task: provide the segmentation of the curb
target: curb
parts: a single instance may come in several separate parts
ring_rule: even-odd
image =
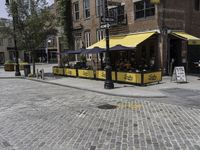
[[[72,88],[85,91],[93,92],[106,95],[113,96],[127,97],[132,98],[166,98],[169,96],[134,96],[119,94],[115,94],[104,92],[97,91],[89,89],[85,89],[73,86],[60,84],[58,83],[54,83],[42,80],[35,79],[29,78],[24,78],[31,81],[33,81],[43,83],[54,85],[65,87]]]
[[[22,76],[20,77],[0,77],[0,79],[26,79],[26,78]]]

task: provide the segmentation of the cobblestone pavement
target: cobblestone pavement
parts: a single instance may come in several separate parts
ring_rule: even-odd
[[[52,85],[35,82],[19,79],[0,79],[0,150],[131,150],[135,149],[140,150],[166,150],[170,149],[193,150],[200,150],[200,109],[175,105],[161,103],[143,99],[139,99],[125,98],[110,96]],[[118,106],[116,109],[100,109],[96,106],[107,104]]]

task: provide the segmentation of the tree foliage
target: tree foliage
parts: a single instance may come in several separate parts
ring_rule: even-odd
[[[72,11],[71,0],[58,0],[58,5],[59,19],[60,25],[63,27],[64,31],[64,39],[66,44],[66,48],[69,49],[74,49],[74,43],[72,31],[72,13],[71,13]]]
[[[31,3],[25,3],[24,1],[12,2],[10,6],[9,13],[13,16],[13,20],[15,25],[15,30],[17,41],[18,46],[20,49],[24,49],[32,51],[37,49],[40,47],[42,47],[46,40],[48,36],[55,35],[56,33],[55,27],[56,23],[54,20],[55,20],[55,15],[51,14],[49,9],[47,6],[46,0],[30,0]]]
[[[35,73],[35,67],[34,60],[35,58],[34,51],[41,47],[45,47],[45,44],[48,37],[56,34],[56,23],[54,14],[50,13],[50,9],[47,6],[46,0],[30,0],[27,2],[23,0],[18,0],[16,1],[11,1],[11,2],[8,6],[8,11],[10,15],[11,15],[13,19],[14,29],[15,36],[17,41],[17,45],[18,49],[31,51],[34,68],[33,73]]]

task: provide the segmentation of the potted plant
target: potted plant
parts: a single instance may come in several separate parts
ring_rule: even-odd
[[[14,71],[14,61],[10,60],[8,61],[6,61],[4,65],[4,70],[7,71]]]

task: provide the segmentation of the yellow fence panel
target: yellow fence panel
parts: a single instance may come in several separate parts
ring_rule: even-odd
[[[141,74],[139,73],[129,73],[121,72],[117,72],[117,81],[124,82],[132,83],[141,84]]]
[[[53,74],[58,75],[59,73],[59,71],[57,67],[53,67]]]
[[[92,70],[78,70],[78,75],[79,77],[90,78],[94,78],[94,71]]]
[[[96,78],[99,79],[105,80],[106,76],[106,72],[102,70],[98,70],[97,72],[96,70]],[[115,73],[116,72],[112,72],[112,80],[116,80]]]
[[[64,71],[64,75],[71,76],[77,77],[75,76],[77,76],[76,71],[76,69],[72,69],[66,68]]]
[[[162,75],[161,71],[157,71],[159,72],[144,73],[143,82],[145,84],[149,83],[158,82],[162,80]]]
[[[58,68],[58,75],[64,75],[64,68]]]

